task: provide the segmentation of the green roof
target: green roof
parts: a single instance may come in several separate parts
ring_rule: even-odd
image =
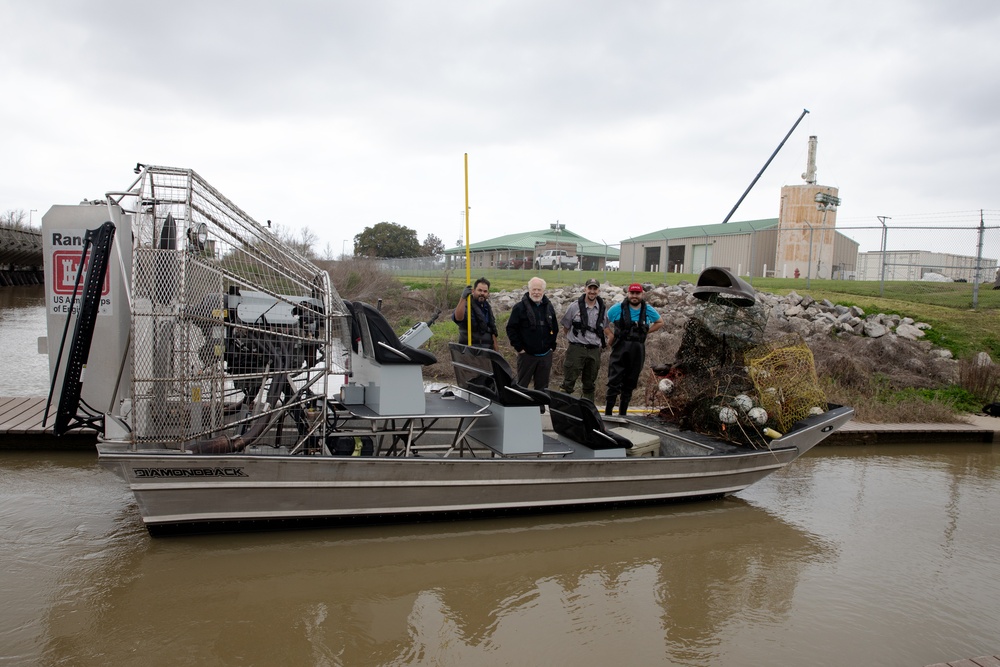
[[[533,251],[537,246],[556,241],[567,244],[574,244],[579,254],[589,256],[607,256],[608,260],[618,260],[620,254],[618,248],[600,243],[596,243],[566,229],[561,230],[558,234],[553,228],[535,231],[514,233],[470,244],[470,252],[497,251]],[[743,234],[773,228],[778,225],[778,218],[764,219],[720,224],[698,225],[665,229],[640,236],[621,239],[622,243],[657,241],[704,236],[715,236],[735,234]],[[451,255],[465,253],[464,245],[444,250],[445,254]]]
[[[714,236],[736,234],[743,234],[772,228],[778,226],[778,218],[756,220],[719,224],[699,225],[675,228],[669,228],[640,236],[622,239],[622,242],[644,242],[668,239],[688,238],[702,236]]]
[[[552,242],[575,246],[580,254],[590,256],[607,256],[609,260],[618,260],[619,252],[617,248],[594,242],[566,229],[558,231],[551,229],[542,230],[510,234],[470,244],[470,251],[475,252],[499,250],[508,251],[534,251],[537,246]],[[465,246],[460,246],[444,250],[445,254],[460,254],[465,252]]]

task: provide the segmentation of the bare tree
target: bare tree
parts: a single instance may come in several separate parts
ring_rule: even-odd
[[[319,239],[317,234],[310,230],[308,226],[305,226],[300,229],[298,248],[302,255],[308,258],[313,258],[316,256],[314,248]]]
[[[0,215],[0,225],[11,228],[26,229],[30,227],[27,213],[22,209],[10,209]]]
[[[276,222],[271,229],[272,234],[280,243],[292,248],[304,256],[311,259],[317,257],[314,246],[319,239],[317,234],[313,232],[307,227],[300,228],[297,233],[293,230]]]

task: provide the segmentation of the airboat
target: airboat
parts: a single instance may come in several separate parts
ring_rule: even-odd
[[[425,383],[422,370],[437,358],[422,347],[431,337],[429,322],[421,322],[399,335],[376,305],[342,300],[326,273],[236,206],[190,169],[137,165],[133,185],[100,201],[51,208],[43,218],[47,270],[48,343],[52,381],[49,403],[55,434],[85,428],[98,431],[98,461],[126,481],[150,533],[350,522],[402,521],[502,513],[541,512],[717,498],[740,491],[798,459],[851,418],[852,409],[824,404],[783,424],[750,417],[752,407],[728,400],[711,414],[726,433],[675,424],[648,414],[606,418],[588,401],[556,391],[538,391],[516,385],[508,362],[494,351],[449,344],[455,384]],[[699,279],[701,298],[737,307],[753,301],[753,289],[724,269],[712,268]],[[741,442],[730,435],[737,431],[753,436]]]

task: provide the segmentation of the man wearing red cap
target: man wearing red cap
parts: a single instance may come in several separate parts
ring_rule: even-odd
[[[637,385],[645,361],[645,341],[648,334],[657,330],[663,326],[660,315],[655,308],[648,307],[644,300],[642,284],[634,283],[628,286],[627,303],[614,304],[608,311],[607,315],[610,325],[605,331],[607,343],[612,349],[609,361],[607,392],[606,415],[611,415],[620,394],[619,415],[626,415],[632,394]]]

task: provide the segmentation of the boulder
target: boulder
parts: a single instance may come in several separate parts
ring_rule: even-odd
[[[932,326],[897,314],[880,313],[868,315],[858,306],[845,307],[826,300],[817,301],[808,295],[802,296],[793,291],[786,295],[757,292],[757,303],[769,312],[771,320],[783,322],[785,327],[800,334],[804,338],[829,335],[864,336],[871,338],[884,338],[890,342],[899,339],[920,341]],[[674,285],[644,283],[646,303],[661,313],[667,331],[682,331],[687,321],[701,304],[692,294],[696,286],[686,280]],[[548,295],[559,315],[585,291],[581,285],[549,290]],[[527,290],[526,286],[519,290],[491,293],[491,302],[496,313],[509,311],[521,298]],[[603,283],[599,292],[608,307],[626,300],[625,287]],[[928,349],[928,354],[941,359],[952,359],[952,355],[948,350],[934,349],[928,342],[922,342]],[[982,355],[986,359],[980,363],[993,363],[988,355]]]
[[[879,338],[889,333],[889,329],[884,325],[874,320],[864,322],[862,325],[863,334],[868,337],[873,338]]]
[[[916,340],[925,336],[925,332],[909,323],[902,323],[896,327],[895,332],[897,336],[911,340]]]

